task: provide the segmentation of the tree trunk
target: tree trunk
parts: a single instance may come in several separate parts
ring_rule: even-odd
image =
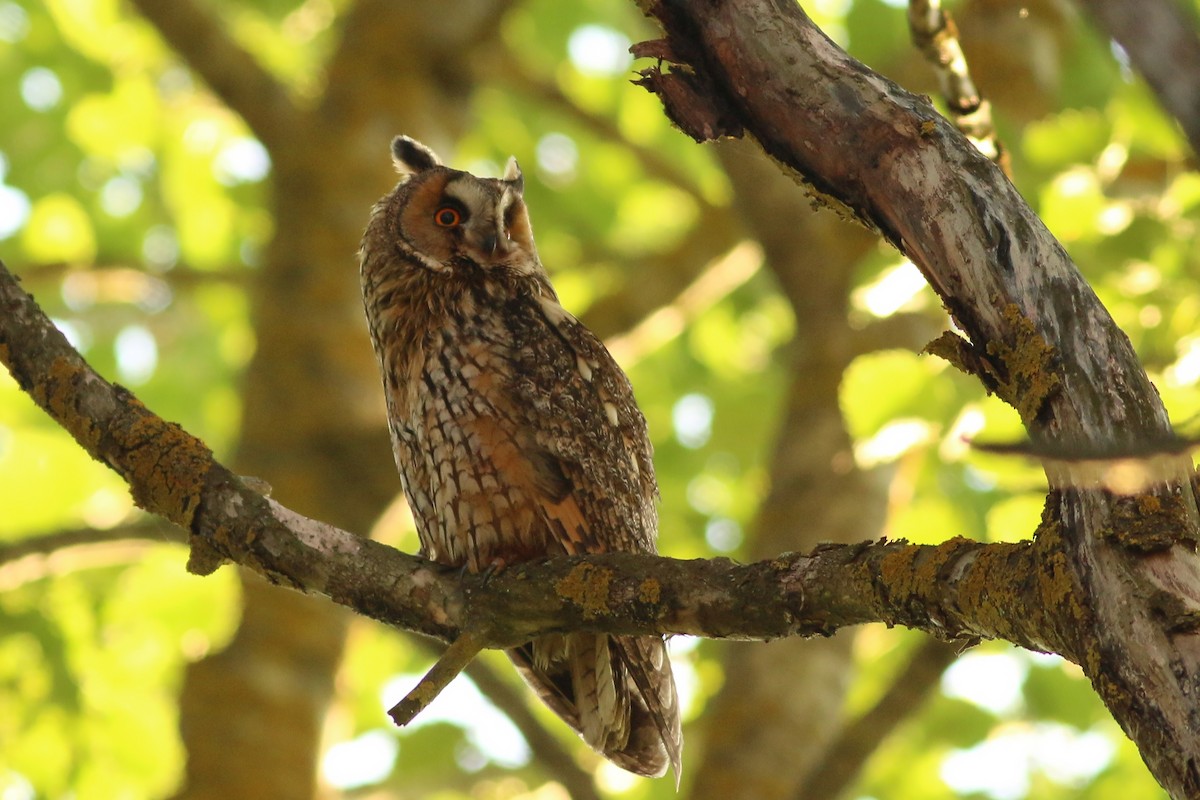
[[[851,59],[818,30],[797,5],[719,0],[702,6],[678,2],[646,4],[667,32],[666,42],[644,49],[688,66],[689,72],[647,70],[645,84],[663,98],[668,115],[695,139],[745,132],[811,186],[878,230],[921,269],[967,338],[946,335],[935,350],[979,377],[986,387],[1016,408],[1037,448],[1061,456],[1046,461],[1051,490],[1039,535],[1053,592],[1044,596],[1043,643],[1079,663],[1160,782],[1176,798],[1200,796],[1200,734],[1192,723],[1192,698],[1200,687],[1200,638],[1195,632],[1200,606],[1200,561],[1194,547],[1200,532],[1190,459],[1179,455],[1162,403],[1123,335],[1065,253],[997,168],[977,153],[923,98],[910,94]],[[1072,465],[1077,457],[1162,451],[1169,455],[1154,484],[1129,496],[1114,494]]]

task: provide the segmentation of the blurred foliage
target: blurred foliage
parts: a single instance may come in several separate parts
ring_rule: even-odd
[[[145,23],[119,0],[0,0],[0,254],[96,367],[228,456],[239,435],[239,376],[256,346],[245,291],[274,225],[266,206],[271,159],[242,124],[194,78]],[[1200,407],[1199,179],[1179,132],[1104,40],[1054,3],[1002,4],[954,3],[980,87],[992,95],[1018,187],[1069,250],[1148,366],[1171,412],[1185,429]],[[0,797],[160,797],[176,786],[182,763],[174,699],[183,665],[227,641],[237,616],[236,584],[229,572],[201,580],[186,575],[181,548],[133,545],[0,564]],[[512,152],[523,162],[541,251],[569,307],[577,312],[638,278],[622,264],[652,262],[697,231],[700,209],[730,204],[730,184],[709,154],[670,129],[656,100],[630,84],[629,44],[655,34],[626,0],[516,3],[501,21],[509,68],[476,88],[473,132],[460,142],[455,163],[493,170]],[[855,792],[862,798],[1106,798],[1159,796],[1139,759],[1074,667],[992,643],[956,664],[939,693],[878,749]],[[627,363],[655,439],[662,496],[662,551],[683,558],[738,553],[768,481],[765,464],[787,377],[776,355],[792,335],[790,312],[765,271],[695,317],[681,335]],[[1016,415],[939,360],[897,350],[860,356],[845,376],[841,401],[861,465],[893,471],[886,535],[931,543],[958,534],[996,541],[1027,537],[1038,523],[1044,479],[1030,464],[971,453],[962,436],[1007,440],[1020,436]],[[330,723],[326,779],[345,787],[391,787],[399,797],[558,798],[514,738],[481,735],[490,704],[465,689],[439,700],[420,724],[400,734],[386,724],[381,696],[427,665],[430,654],[389,631],[364,623],[354,629]],[[137,517],[120,481],[77,449],[4,375],[0,389],[0,542],[76,527],[113,528]],[[217,0],[208,5],[301,103],[317,94],[347,0]],[[878,0],[817,0],[804,6],[832,36],[875,69],[931,94],[934,80],[909,46],[902,9]],[[882,247],[860,266],[853,315],[863,325],[899,310],[937,313],[929,289],[896,290],[900,258]],[[862,712],[884,692],[919,638],[913,633],[870,627],[858,639],[850,711]],[[691,720],[724,679],[711,644],[680,641],[676,658]],[[669,781],[639,782],[599,765],[599,784],[621,798],[672,797]],[[560,724],[548,725],[566,743],[573,739]]]

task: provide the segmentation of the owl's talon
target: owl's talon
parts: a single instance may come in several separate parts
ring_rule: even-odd
[[[498,575],[506,569],[508,564],[504,558],[500,557],[494,557],[488,564],[481,573],[485,582],[489,581],[493,577]]]

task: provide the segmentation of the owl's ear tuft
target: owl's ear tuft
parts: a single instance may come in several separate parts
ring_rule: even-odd
[[[441,161],[431,148],[407,136],[394,137],[391,146],[393,161],[398,172],[405,174],[415,174],[440,165]]]
[[[503,175],[503,180],[507,182],[515,184],[515,188],[519,191],[523,191],[523,175],[515,156],[510,156]]]

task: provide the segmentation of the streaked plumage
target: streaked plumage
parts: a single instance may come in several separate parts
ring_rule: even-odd
[[[360,249],[361,278],[370,330],[382,373],[395,458],[426,557],[475,571],[548,556],[616,551],[656,552],[656,487],[646,426],[628,380],[600,341],[561,306],[538,258],[523,197],[521,172],[511,159],[502,179],[486,179],[442,166],[431,150],[407,137],[398,137],[391,146],[395,164],[407,177],[375,206]],[[661,638],[573,634],[541,638],[508,654],[538,695],[595,749],[626,770],[657,777],[671,765],[679,776],[681,743],[678,700],[665,645]]]

